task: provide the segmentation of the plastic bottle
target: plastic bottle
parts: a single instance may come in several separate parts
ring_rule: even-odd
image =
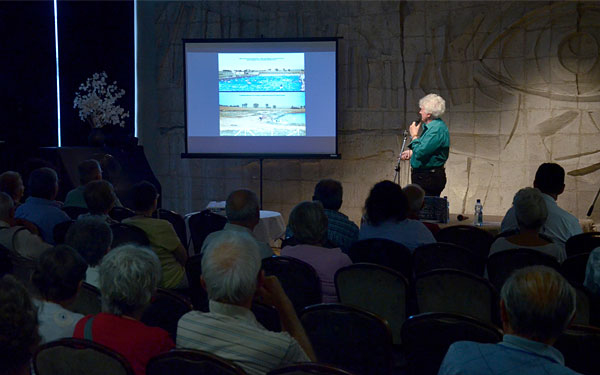
[[[474,225],[477,226],[483,226],[483,206],[480,199],[477,199],[475,206],[474,221]]]
[[[446,210],[445,214],[444,223],[449,223],[449,204],[447,196],[444,196],[444,200],[446,201]]]

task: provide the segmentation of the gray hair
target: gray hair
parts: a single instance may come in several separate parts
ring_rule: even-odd
[[[6,193],[2,192],[0,192],[0,220],[9,220],[11,211],[14,207],[14,202],[11,196]]]
[[[402,189],[406,196],[408,200],[409,208],[410,212],[417,214],[421,209],[423,205],[425,194],[425,190],[420,186],[416,184],[409,184]]]
[[[520,190],[514,195],[513,204],[518,225],[527,229],[540,229],[546,221],[548,214],[547,206],[540,191],[536,188],[527,187]]]
[[[427,95],[419,100],[419,107],[425,110],[426,113],[430,114],[434,118],[438,118],[442,116],[445,112],[445,101],[441,96],[432,93]]]
[[[288,222],[289,226],[293,233],[294,238],[298,240],[302,244],[320,244],[326,238],[328,227],[328,219],[324,211],[323,205],[318,201],[303,201],[294,207],[290,214]]]
[[[131,244],[127,244],[114,249],[104,256],[100,264],[99,273],[99,287],[101,291],[103,311],[118,315],[128,315],[136,313],[149,303],[153,294],[157,288],[161,279],[161,266],[157,255],[151,250]]]
[[[209,299],[226,303],[239,304],[245,302],[254,295],[257,285],[257,279],[261,266],[261,259],[256,241],[248,233],[234,232],[217,234],[203,252],[202,263],[202,275],[204,279]]]
[[[100,261],[110,247],[113,237],[112,231],[107,223],[102,218],[94,217],[84,217],[79,219],[68,228],[65,239],[65,243],[78,251],[80,255],[84,258],[89,266],[96,266]]]
[[[576,305],[576,293],[572,286],[554,269],[544,266],[533,266],[517,270],[511,275],[502,287],[500,295],[507,313],[510,326],[517,334],[541,341],[557,338],[568,325],[575,313]]]
[[[256,218],[257,212],[259,212],[259,202],[255,193],[246,189],[241,189],[232,192],[228,197],[226,203],[226,216],[229,221],[247,221]]]

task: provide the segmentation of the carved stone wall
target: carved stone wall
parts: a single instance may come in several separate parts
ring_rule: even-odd
[[[180,155],[184,150],[184,124],[182,38],[295,37],[340,37],[338,65],[339,147],[343,160],[264,160],[264,208],[283,212],[285,218],[296,203],[311,198],[315,182],[326,177],[342,180],[345,191],[342,210],[358,223],[369,188],[379,180],[393,178],[396,157],[402,141],[402,131],[418,111],[418,99],[429,92],[437,92],[447,100],[445,119],[451,134],[450,158],[447,163],[448,184],[442,195],[449,196],[451,212],[471,214],[476,197],[482,199],[486,213],[502,215],[510,207],[514,193],[521,187],[530,186],[539,163],[552,161],[561,164],[568,173],[565,191],[558,204],[583,219],[600,183],[600,167],[600,4],[596,2],[476,2],[278,1],[255,2],[229,1],[221,2],[139,2],[140,31],[140,133],[150,161],[163,185],[163,201],[167,207],[184,213],[203,208],[209,200],[224,200],[228,192],[239,187],[259,188],[259,162],[252,160],[181,160]],[[401,183],[408,183],[408,164],[402,164]],[[600,207],[593,216],[598,222]]]

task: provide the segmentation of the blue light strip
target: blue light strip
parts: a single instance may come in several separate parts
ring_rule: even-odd
[[[134,137],[138,137],[138,62],[138,49],[137,51],[138,43],[138,37],[137,14],[137,7],[138,1],[134,0]]]
[[[61,122],[60,99],[60,92],[59,69],[59,56],[58,43],[57,20],[57,0],[54,0],[54,20],[55,42],[56,64],[56,70],[57,92],[57,118],[58,116],[57,137],[58,141],[57,144],[60,148],[62,144],[61,139]]]

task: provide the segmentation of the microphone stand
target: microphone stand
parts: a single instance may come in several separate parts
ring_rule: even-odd
[[[589,217],[590,217],[594,209],[594,206],[600,194],[600,189],[599,189],[592,203],[592,204],[588,210],[587,215]]]
[[[397,164],[395,168],[395,174],[394,179],[393,181],[399,185],[400,185],[400,175],[399,175],[401,163],[402,161],[400,155],[397,160]],[[407,130],[404,130],[403,135],[403,140],[400,152],[401,156],[404,151],[405,147],[407,138],[409,134]]]

